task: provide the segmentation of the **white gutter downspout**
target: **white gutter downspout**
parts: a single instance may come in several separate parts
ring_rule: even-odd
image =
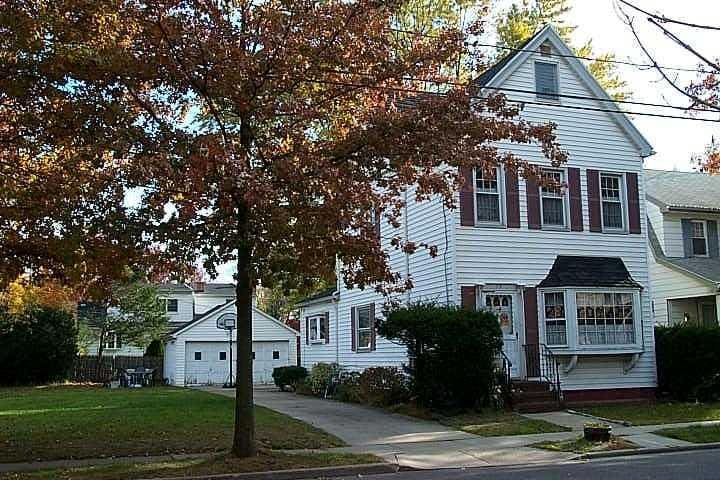
[[[336,339],[335,344],[335,362],[338,366],[340,364],[339,359],[339,302],[339,298],[337,299],[335,298],[335,294],[340,294],[337,291],[333,293],[333,301],[335,313],[335,320],[336,318],[335,327],[335,335]]]

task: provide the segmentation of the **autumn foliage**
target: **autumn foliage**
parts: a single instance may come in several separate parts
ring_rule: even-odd
[[[458,167],[490,167],[500,163],[523,174],[536,173],[524,160],[497,147],[500,142],[531,143],[557,165],[566,157],[557,144],[553,125],[526,122],[519,117],[520,107],[497,95],[478,99],[475,87],[448,83],[458,57],[476,69],[486,64],[480,55],[467,56],[467,36],[483,30],[483,10],[475,23],[462,32],[452,24],[442,24],[429,35],[414,35],[403,16],[405,1],[215,1],[189,0],[132,1],[35,1],[4,4],[0,17],[2,50],[0,80],[0,154],[4,206],[11,208],[12,217],[0,225],[0,245],[11,258],[15,272],[25,264],[45,262],[86,281],[112,275],[120,264],[145,262],[150,245],[158,256],[186,266],[201,257],[207,272],[214,276],[218,266],[232,260],[237,265],[238,361],[238,408],[234,452],[246,455],[252,451],[252,406],[250,350],[251,295],[256,283],[284,271],[326,277],[339,259],[341,280],[350,285],[392,291],[410,286],[389,266],[388,255],[376,236],[373,212],[379,212],[383,223],[400,226],[406,187],[417,184],[415,201],[439,197],[452,208],[459,183]],[[430,246],[389,233],[388,244],[411,253]],[[132,191],[135,205],[127,206],[125,194]],[[401,22],[411,33],[393,30]],[[19,208],[31,210],[26,218]]]

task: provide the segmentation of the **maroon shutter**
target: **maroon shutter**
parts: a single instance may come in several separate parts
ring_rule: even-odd
[[[380,210],[376,208],[373,212],[373,216],[375,235],[376,239],[381,243],[381,212]]]
[[[325,313],[324,316],[323,321],[325,325],[326,338],[325,339],[325,344],[329,344],[330,342],[330,330],[329,317],[329,313]]]
[[[629,233],[633,234],[637,234],[641,233],[641,228],[640,205],[639,199],[638,176],[636,173],[626,173],[626,189],[628,206],[629,228]]]
[[[505,174],[506,188],[506,199],[507,221],[507,227],[512,228],[520,228],[520,211],[519,202],[518,179],[517,171],[513,170],[507,170]]]
[[[373,352],[376,348],[376,343],[375,320],[375,303],[369,305],[370,324],[371,328],[371,343],[370,348]]]
[[[305,326],[306,340],[306,344],[309,345],[310,344],[309,333],[310,330],[309,325],[309,317],[306,317],[305,320]]]
[[[570,219],[571,231],[583,231],[582,199],[581,192],[581,187],[580,170],[577,168],[568,168],[568,189],[570,209]]]
[[[357,311],[356,307],[352,307],[351,310],[351,349],[353,352],[357,351]]]
[[[473,171],[472,167],[460,167],[460,176],[464,179],[464,183],[459,193],[459,204],[461,221],[461,225],[466,226],[475,226],[475,207],[473,179]]]
[[[528,229],[541,229],[540,210],[540,202],[539,185],[534,179],[526,179],[527,212],[528,220]]]
[[[589,218],[590,232],[601,232],[602,230],[601,212],[600,191],[600,187],[599,172],[596,170],[588,169],[586,173],[587,177]]]
[[[461,286],[461,308],[467,310],[476,310],[476,286]]]
[[[525,288],[523,294],[524,300],[525,330],[525,343],[528,345],[534,345],[538,348],[530,348],[526,349],[526,355],[533,357],[526,358],[527,377],[540,377],[539,338],[538,319],[537,288]]]

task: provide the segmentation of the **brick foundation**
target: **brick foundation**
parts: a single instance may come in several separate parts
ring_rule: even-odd
[[[569,406],[590,404],[613,403],[649,402],[655,400],[655,388],[620,388],[618,389],[607,389],[579,390],[563,391],[565,404]]]

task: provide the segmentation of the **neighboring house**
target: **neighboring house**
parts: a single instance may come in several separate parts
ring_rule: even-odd
[[[168,283],[158,285],[158,298],[165,306],[169,322],[169,330],[165,346],[164,376],[172,385],[213,384],[223,384],[228,380],[230,356],[228,332],[217,327],[217,317],[231,315],[234,319],[235,289],[234,284],[197,282],[192,284]],[[253,378],[255,383],[268,383],[272,381],[271,374],[275,366],[296,365],[298,356],[297,342],[298,332],[259,310],[254,308],[253,325],[253,353],[254,357]],[[144,348],[124,343],[122,338],[114,332],[108,333],[103,356],[143,356]],[[97,330],[107,317],[108,308],[88,302],[78,305],[78,316],[87,319],[91,329]],[[87,355],[97,355],[98,345],[96,340],[87,349]],[[233,346],[233,359],[235,354],[235,344]]]
[[[503,352],[512,361],[511,376],[517,381],[549,381],[545,365],[558,365],[561,388],[567,402],[647,398],[654,396],[656,373],[647,252],[648,237],[642,164],[644,158],[653,153],[651,146],[612,101],[552,28],[547,26],[514,52],[475,80],[484,95],[501,88],[508,98],[523,105],[522,117],[528,121],[556,123],[559,142],[569,153],[568,163],[554,169],[536,146],[502,143],[497,146],[547,168],[546,172],[567,185],[567,190],[545,189],[502,168],[489,172],[466,170],[460,172],[467,181],[458,198],[459,210],[447,212],[440,199],[415,203],[413,188],[409,190],[403,225],[396,229],[382,221],[380,238],[389,254],[394,269],[413,281],[414,287],[399,298],[404,302],[426,301],[490,309],[498,314],[504,340]],[[335,290],[301,303],[301,363],[308,368],[318,362],[336,362],[345,368],[358,370],[373,366],[400,366],[408,362],[406,348],[376,335],[374,321],[381,316],[385,299],[372,289],[346,289],[341,280]],[[395,251],[388,242],[394,234],[411,241],[437,245],[440,253],[434,258],[422,251],[412,254]]]
[[[226,317],[236,318],[234,300],[227,303],[219,304],[199,316],[193,321],[169,333],[165,348],[165,377],[171,385],[221,384],[228,383],[230,376],[230,361],[236,359],[235,330],[231,338],[227,331],[218,328],[218,320]],[[272,370],[279,366],[295,365],[297,361],[297,342],[298,332],[274,318],[253,307],[252,347],[253,351],[253,383],[272,383]]]
[[[647,207],[650,230],[650,265],[655,323],[664,325],[687,323],[698,325],[717,326],[720,315],[720,268],[718,226],[720,219],[720,177],[700,173],[645,170]]]

